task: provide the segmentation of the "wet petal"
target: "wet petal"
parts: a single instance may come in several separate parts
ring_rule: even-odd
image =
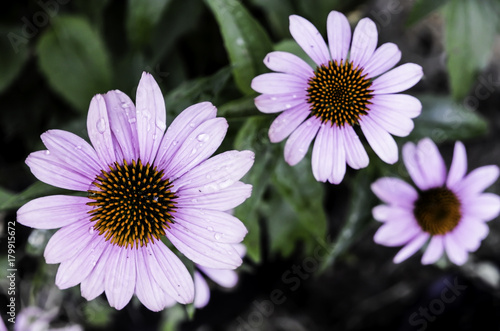
[[[375,24],[371,19],[367,18],[362,18],[359,22],[355,29],[353,34],[353,38],[351,48],[350,59],[353,63],[355,67],[360,67],[364,68],[368,62],[372,57],[377,45],[378,37],[377,28]]]
[[[351,39],[351,30],[350,25],[345,15],[341,13],[336,11],[332,11],[328,16],[327,21],[327,28],[328,42],[331,56],[332,60],[337,61],[339,64],[342,59],[344,63],[348,55]]]
[[[412,87],[419,82],[423,75],[422,67],[416,64],[412,63],[406,63],[391,70],[375,79],[373,82],[371,89],[373,90],[372,94],[383,94],[396,93],[404,91]]]
[[[105,293],[110,305],[120,311],[131,299],[135,289],[136,279],[136,258],[137,250],[135,249],[124,248],[119,246],[112,246],[108,260],[105,278]]]
[[[267,54],[264,60],[264,64],[270,69],[274,71],[279,72],[295,75],[307,80],[314,75],[314,70],[303,60],[297,56],[287,52],[275,51]]]
[[[312,60],[318,65],[325,64],[330,60],[330,55],[326,44],[320,33],[312,23],[302,17],[295,15],[290,15],[290,33],[295,40]]]
[[[291,135],[287,141],[285,147],[284,151],[284,155],[286,162],[292,166],[296,164],[302,160],[306,154],[308,150],[309,146],[316,135],[321,125],[321,123],[319,119],[315,117],[311,117],[306,121],[299,126]]]

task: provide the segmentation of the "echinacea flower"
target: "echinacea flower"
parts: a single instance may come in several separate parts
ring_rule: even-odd
[[[499,168],[495,165],[484,166],[474,170],[467,175],[467,159],[464,145],[460,141],[455,144],[453,159],[448,175],[442,156],[433,141],[427,138],[420,141],[417,145],[406,143],[403,148],[403,160],[411,178],[417,187],[416,189],[400,179],[391,177],[381,178],[372,184],[372,191],[386,204],[375,207],[372,212],[375,219],[384,223],[375,234],[374,239],[376,243],[387,246],[404,246],[394,258],[394,262],[398,263],[408,258],[429,241],[421,261],[424,265],[436,262],[445,252],[451,262],[460,265],[466,262],[469,253],[478,249],[482,240],[487,236],[489,229],[485,223],[497,217],[500,212],[500,197],[492,193],[483,193],[483,191],[495,182],[499,175]]]
[[[47,263],[60,263],[55,284],[62,290],[81,283],[82,296],[90,300],[105,292],[111,306],[121,309],[129,302],[134,293],[147,308],[157,311],[174,302],[189,303],[194,300],[194,287],[192,277],[183,263],[165,244],[170,243],[189,259],[202,266],[219,269],[234,269],[243,262],[233,245],[241,242],[247,232],[240,220],[225,212],[242,203],[251,193],[251,186],[238,181],[253,164],[254,154],[250,151],[228,151],[209,158],[220,145],[227,131],[227,120],[216,117],[216,108],[209,102],[196,104],[184,110],[172,123],[166,132],[166,116],[164,100],[159,87],[151,75],[144,72],[138,86],[135,106],[128,96],[117,90],[95,96],[90,103],[87,125],[91,145],[81,138],[67,131],[51,130],[41,136],[47,150],[31,153],[26,161],[32,172],[39,180],[61,188],[85,192],[85,196],[71,196],[61,195],[38,198],[20,208],[17,215],[20,224],[41,229],[60,228],[49,241],[44,253]]]
[[[346,171],[346,163],[353,169],[365,168],[370,160],[355,129],[358,125],[372,149],[384,162],[392,164],[398,160],[398,148],[392,136],[407,136],[413,129],[412,119],[420,114],[422,104],[411,95],[395,94],[413,86],[421,79],[423,72],[419,65],[408,63],[391,70],[400,60],[401,52],[394,43],[386,43],[377,48],[377,31],[375,23],[368,18],[360,20],[351,38],[351,30],[347,17],[333,10],[327,20],[328,46],[316,28],[304,18],[294,15],[290,16],[290,32],[294,39],[316,64],[314,69],[299,57],[286,52],[270,52],[264,60],[265,66],[277,72],[263,74],[252,79],[252,88],[262,94],[255,99],[255,105],[261,112],[268,113],[284,112],[274,120],[268,132],[271,142],[279,142],[290,136],[285,145],[284,155],[286,162],[293,166],[303,159],[313,139],[315,139],[312,155],[312,172],[319,182],[341,183]]]

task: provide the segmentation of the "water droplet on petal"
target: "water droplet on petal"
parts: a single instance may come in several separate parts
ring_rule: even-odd
[[[172,144],[174,146],[176,146],[178,143],[178,141],[173,141]]]
[[[211,226],[207,227],[208,232],[209,231],[213,231],[214,230],[213,227],[209,227]]]
[[[164,130],[166,129],[166,125],[165,121],[164,121],[157,119],[156,124],[157,128],[163,131]]]
[[[93,235],[91,234],[93,234],[95,230],[93,226],[90,226],[89,229],[89,234]]]
[[[106,122],[104,118],[100,118],[96,124],[97,131],[102,134],[105,132],[106,128]]]
[[[197,136],[197,140],[201,142],[205,142],[209,139],[209,135],[204,133],[201,134]]]
[[[271,97],[272,102],[273,101],[276,101],[278,99],[275,97]]]
[[[188,125],[193,128],[194,126],[195,128],[196,123],[192,122]]]
[[[293,94],[293,98],[297,98],[297,95],[295,94]]]
[[[136,118],[129,118],[128,122],[131,124],[135,123],[136,122]]]
[[[49,155],[50,153],[49,149],[48,151],[47,149],[45,152],[46,155]]]
[[[214,236],[215,240],[219,241],[221,238],[221,234],[219,233],[215,233]]]
[[[287,109],[291,108],[291,105],[290,104],[286,104],[285,106]]]
[[[82,148],[82,146],[81,145],[77,145],[75,148],[79,150],[83,149]]]
[[[124,102],[121,103],[121,107],[124,108],[129,108],[130,107],[129,103],[124,101]]]

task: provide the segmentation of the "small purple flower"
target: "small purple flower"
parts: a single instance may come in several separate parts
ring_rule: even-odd
[[[375,219],[384,223],[375,234],[374,239],[376,243],[387,246],[396,246],[405,245],[394,258],[394,263],[400,263],[412,255],[430,240],[422,258],[422,264],[430,264],[436,262],[445,251],[450,261],[460,266],[467,261],[468,253],[478,249],[482,240],[487,236],[489,229],[485,223],[497,217],[500,212],[500,197],[492,193],[483,193],[483,191],[495,182],[499,175],[499,168],[495,165],[484,166],[476,169],[467,175],[467,161],[465,147],[461,142],[456,142],[452,163],[448,174],[443,160],[436,146],[429,138],[421,140],[417,145],[408,142],[403,148],[403,157],[405,165],[417,189],[397,178],[381,178],[372,184],[372,191],[386,204],[375,207],[372,212]]]
[[[355,29],[351,40],[351,30],[347,17],[333,10],[327,20],[328,46],[316,28],[304,18],[294,15],[290,16],[290,31],[294,39],[317,65],[315,70],[297,56],[286,52],[271,52],[264,59],[265,66],[278,73],[267,73],[256,77],[252,82],[252,88],[262,94],[255,99],[255,105],[261,112],[268,113],[284,112],[274,120],[268,132],[271,142],[279,142],[290,136],[285,146],[284,156],[287,163],[293,166],[303,159],[313,139],[316,137],[312,153],[312,171],[317,180],[322,182],[341,183],[346,171],[346,163],[353,169],[365,168],[369,162],[368,156],[355,130],[358,125],[374,152],[385,162],[392,164],[398,160],[398,148],[392,136],[407,136],[414,127],[412,119],[420,114],[421,103],[410,95],[394,94],[406,90],[416,84],[423,75],[422,69],[419,65],[408,63],[391,70],[400,60],[401,52],[394,43],[386,43],[377,48],[377,31],[375,23],[368,18],[362,19]]]
[[[86,196],[48,196],[31,201],[18,210],[18,221],[24,225],[40,229],[60,228],[49,241],[44,253],[47,263],[60,263],[56,278],[56,285],[63,290],[81,283],[82,296],[90,300],[105,292],[110,305],[118,309],[124,308],[134,293],[147,308],[158,311],[174,302],[189,303],[194,301],[194,287],[192,277],[185,266],[163,241],[169,242],[194,263],[216,269],[235,269],[243,262],[233,245],[242,241],[247,231],[241,221],[225,212],[242,203],[251,193],[251,186],[238,181],[253,165],[254,155],[251,151],[229,151],[210,157],[220,145],[226,133],[228,125],[225,119],[216,117],[216,108],[208,102],[196,104],[184,110],[166,130],[166,116],[164,99],[158,85],[150,74],[144,73],[138,86],[135,106],[128,96],[117,90],[95,96],[90,103],[87,125],[91,145],[81,138],[67,131],[51,130],[41,136],[47,150],[31,153],[26,162],[35,176],[43,182],[66,189],[86,192]]]

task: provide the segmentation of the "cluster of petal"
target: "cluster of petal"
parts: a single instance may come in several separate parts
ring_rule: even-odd
[[[290,17],[290,34],[317,66],[326,65],[331,61],[351,61],[354,68],[362,68],[363,75],[372,80],[373,97],[370,101],[368,113],[360,117],[359,124],[362,132],[375,153],[385,162],[392,164],[398,160],[398,148],[392,136],[407,136],[414,127],[412,119],[421,113],[421,104],[415,97],[403,94],[395,94],[411,87],[417,83],[423,75],[422,69],[418,64],[408,63],[392,69],[400,60],[401,52],[394,43],[386,43],[377,48],[377,31],[375,23],[368,18],[362,19],[357,25],[351,38],[351,29],[347,18],[341,13],[332,10],[327,19],[328,46],[315,26],[304,18],[294,15]],[[270,52],[264,60],[265,66],[276,72],[263,74],[253,79],[251,88],[262,94],[255,99],[255,105],[261,112],[269,113],[283,112],[274,120],[268,132],[271,142],[279,142],[288,137],[285,147],[284,155],[286,162],[293,166],[303,159],[315,137],[312,155],[312,170],[316,180],[324,182],[341,183],[346,171],[346,162],[353,170],[367,167],[369,159],[365,149],[353,127],[349,125],[340,126],[324,123],[317,117],[311,116],[310,105],[307,101],[308,82],[315,74],[314,68],[301,59],[289,52]]]
[[[385,204],[373,208],[373,215],[376,220],[384,223],[377,231],[374,238],[376,243],[387,246],[404,246],[394,258],[394,263],[400,263],[412,255],[428,242],[421,261],[424,265],[436,262],[445,252],[450,261],[458,265],[465,263],[468,257],[468,252],[476,251],[479,247],[482,240],[487,236],[489,229],[485,223],[497,217],[500,212],[500,197],[492,193],[483,193],[483,191],[495,182],[499,175],[499,168],[494,165],[484,166],[476,169],[467,174],[467,159],[464,145],[460,141],[455,144],[453,159],[448,174],[442,157],[437,147],[429,138],[420,141],[417,145],[410,143],[405,144],[403,148],[403,159],[407,170],[418,190],[400,179],[391,177],[381,178],[372,184],[372,190]],[[419,196],[419,192],[438,187],[444,187],[453,192],[460,202],[460,211],[461,217],[456,227],[443,235],[431,235],[421,229],[414,215],[414,204]]]
[[[239,181],[253,164],[254,154],[250,151],[228,151],[211,157],[221,143],[226,133],[228,125],[225,119],[216,117],[216,108],[208,102],[193,105],[177,116],[167,130],[165,104],[160,88],[150,74],[144,73],[137,88],[136,105],[122,91],[114,90],[102,95],[97,95],[91,100],[87,123],[88,134],[92,145],[74,134],[59,130],[50,130],[41,136],[47,150],[31,153],[26,161],[32,172],[39,180],[54,186],[77,191],[88,191],[97,176],[115,162],[142,160],[143,164],[154,164],[173,184],[176,200],[175,221],[166,232],[167,239],[185,256],[199,265],[219,269],[235,269],[243,262],[233,246],[242,241],[247,231],[241,221],[225,212],[241,203],[250,196],[252,187]],[[105,292],[110,305],[118,309],[123,308],[135,294],[148,309],[158,311],[175,302],[189,303],[194,301],[194,286],[192,277],[183,263],[162,241],[155,239],[146,246],[127,248],[111,244],[91,226],[89,212],[94,208],[86,204],[91,201],[88,197],[59,195],[36,199],[20,208],[17,216],[20,224],[43,229],[60,228],[49,241],[44,254],[47,263],[60,263],[56,278],[56,285],[63,290],[81,283],[81,293],[88,301]]]

